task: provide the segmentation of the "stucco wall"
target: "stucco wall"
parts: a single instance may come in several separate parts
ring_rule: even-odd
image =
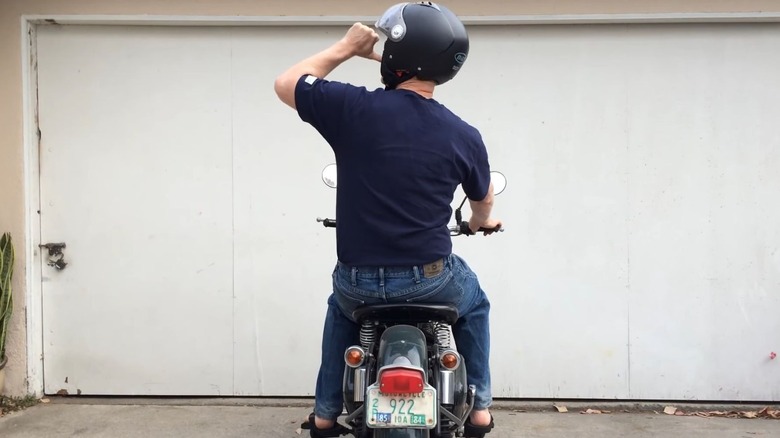
[[[8,347],[10,361],[7,367],[7,379],[4,394],[20,395],[28,393],[25,310],[26,280],[25,263],[27,255],[25,228],[25,197],[24,174],[22,61],[21,40],[21,17],[25,15],[92,15],[99,14],[122,15],[215,15],[226,16],[323,15],[357,16],[376,15],[394,2],[363,1],[347,2],[332,0],[304,0],[293,2],[286,0],[228,0],[217,2],[206,0],[171,0],[164,2],[149,0],[77,0],[65,2],[54,0],[2,0],[0,4],[0,104],[0,232],[11,231],[17,247],[17,262],[14,286],[16,301]],[[515,1],[489,0],[478,1],[452,0],[442,2],[461,15],[518,15],[707,12],[780,12],[780,2],[773,0],[639,0],[628,2],[617,0],[562,0],[558,1],[538,0],[519,0]]]

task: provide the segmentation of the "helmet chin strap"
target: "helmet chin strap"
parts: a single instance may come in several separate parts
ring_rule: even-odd
[[[412,72],[398,70],[392,75],[387,75],[390,77],[383,77],[383,82],[385,85],[385,90],[392,90],[396,89],[398,85],[415,77],[417,73],[410,73]]]

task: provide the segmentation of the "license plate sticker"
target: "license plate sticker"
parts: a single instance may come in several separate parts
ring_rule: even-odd
[[[372,428],[419,428],[430,429],[436,427],[437,419],[437,400],[435,387],[426,386],[421,394],[387,394],[381,393],[377,386],[373,385],[368,388],[367,407],[367,425]]]

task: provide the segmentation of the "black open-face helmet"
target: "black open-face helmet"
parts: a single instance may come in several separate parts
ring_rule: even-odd
[[[452,79],[459,71],[465,62],[469,51],[469,39],[464,25],[450,10],[443,6],[429,2],[400,3],[388,9],[376,23],[376,28],[387,36],[381,63],[381,74],[387,89],[394,89],[401,83],[414,77],[423,80],[432,81],[440,85]]]

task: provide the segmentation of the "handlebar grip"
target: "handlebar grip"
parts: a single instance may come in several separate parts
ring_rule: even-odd
[[[460,230],[461,234],[466,235],[474,235],[475,233],[471,231],[468,221],[462,221],[460,224]],[[496,226],[498,227],[492,229],[481,227],[478,230],[478,232],[501,232],[504,230],[500,226]]]
[[[337,224],[335,219],[327,219],[318,218],[317,221],[322,223],[324,227],[329,228],[336,228],[336,224]]]

